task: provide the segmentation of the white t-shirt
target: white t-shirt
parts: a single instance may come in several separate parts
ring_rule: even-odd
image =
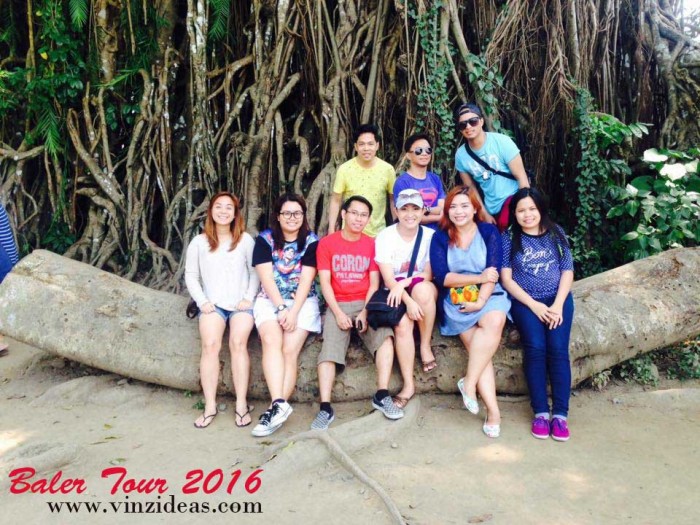
[[[397,225],[392,225],[383,230],[377,235],[376,240],[375,249],[376,253],[375,260],[378,264],[391,264],[394,272],[394,277],[407,277],[408,270],[416,238],[409,241],[404,241],[397,231]],[[422,272],[429,261],[429,249],[434,230],[421,225],[423,230],[423,234],[414,269],[414,273]]]
[[[185,281],[190,294],[200,308],[205,302],[210,302],[219,307],[231,311],[235,310],[239,302],[243,299],[253,302],[260,286],[258,276],[252,264],[254,241],[248,233],[244,232],[235,250],[229,251],[231,243],[227,241],[220,244],[216,251],[211,252],[209,244],[204,234],[197,235],[189,244],[186,257]]]

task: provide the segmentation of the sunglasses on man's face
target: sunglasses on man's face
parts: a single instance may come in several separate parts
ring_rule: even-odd
[[[412,153],[419,156],[423,154],[424,153],[428,155],[432,155],[433,150],[431,147],[427,147],[423,148],[419,147],[414,149],[411,153]]]
[[[460,131],[464,131],[468,127],[476,127],[481,119],[478,117],[473,117],[459,122],[458,124],[458,128]]]

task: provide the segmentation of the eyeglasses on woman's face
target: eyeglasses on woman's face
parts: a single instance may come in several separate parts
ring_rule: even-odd
[[[281,211],[279,215],[288,220],[293,217],[295,219],[299,219],[303,217],[305,212],[301,211],[293,211],[295,212],[287,211]]]
[[[459,131],[463,131],[469,127],[476,127],[479,123],[481,119],[478,117],[472,117],[467,119],[459,121],[458,126]]]

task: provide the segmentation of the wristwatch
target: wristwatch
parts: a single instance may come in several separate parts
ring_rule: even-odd
[[[424,215],[427,216],[431,214],[431,210],[430,206],[425,206],[425,208]]]
[[[287,305],[284,303],[283,303],[276,307],[276,313],[280,314],[279,313],[287,309]]]

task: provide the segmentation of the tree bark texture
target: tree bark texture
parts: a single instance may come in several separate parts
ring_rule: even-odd
[[[301,193],[308,197],[311,226],[320,233],[326,232],[329,197],[337,166],[352,155],[352,130],[365,121],[378,122],[383,134],[381,157],[402,169],[402,142],[411,132],[426,131],[437,140],[433,168],[449,187],[453,180],[453,154],[458,142],[450,110],[463,100],[481,103],[491,127],[512,131],[527,164],[538,173],[537,184],[550,194],[567,227],[576,215],[565,203],[576,203],[576,150],[570,145],[575,89],[589,89],[599,109],[626,122],[640,121],[653,124],[648,143],[680,148],[696,146],[700,140],[699,85],[694,64],[699,45],[683,34],[666,1],[559,0],[393,1],[254,0],[250,2],[192,0],[122,1],[11,0],[0,4],[0,20],[7,21],[8,42],[0,42],[0,191],[25,249],[46,247],[152,287],[176,292],[182,290],[182,255],[193,234],[199,231],[209,197],[221,188],[243,197],[246,224],[251,233],[264,226],[272,199],[285,190]],[[84,17],[71,8],[85,6]]]
[[[0,286],[0,332],[51,353],[112,372],[144,381],[182,389],[198,390],[200,345],[197,322],[185,318],[186,298],[150,289],[95,268],[39,249],[22,260]],[[570,350],[573,384],[639,354],[686,340],[700,334],[700,247],[672,250],[574,283],[575,315]],[[417,392],[456,392],[456,381],[465,374],[467,355],[458,338],[442,338],[436,332],[431,343],[440,365],[434,373],[422,374],[416,366]],[[376,370],[369,353],[357,346],[350,346],[347,369],[337,378],[333,393],[335,401],[369,398],[376,389]],[[498,392],[513,394],[526,393],[520,348],[506,343],[508,336],[507,330],[494,360]],[[316,359],[321,347],[320,336],[311,335],[301,355],[295,400],[311,401],[318,397]],[[261,352],[258,338],[253,334],[249,343],[252,368],[249,395],[254,398],[268,399],[260,361]],[[228,351],[225,344],[221,351],[221,390],[231,391]],[[391,377],[391,388],[397,391],[401,383],[397,368]]]

